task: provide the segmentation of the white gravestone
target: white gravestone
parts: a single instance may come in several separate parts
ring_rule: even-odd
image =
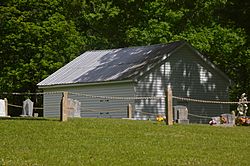
[[[68,98],[68,113],[69,111],[68,116],[71,117],[81,117],[80,112],[81,102],[77,101],[79,100],[73,100],[75,99]]]
[[[23,101],[23,111],[22,116],[33,116],[33,104],[34,104],[30,99],[26,99],[28,100]]]
[[[6,111],[5,105],[6,107],[5,100],[0,99],[0,117],[7,116],[6,113],[6,112],[5,109]]]

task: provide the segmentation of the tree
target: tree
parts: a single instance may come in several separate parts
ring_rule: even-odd
[[[118,1],[112,0],[42,0],[28,1],[24,0],[11,0],[7,2],[1,2],[0,11],[0,27],[1,33],[0,50],[0,91],[36,91],[36,84],[79,54],[85,50],[102,49],[161,43],[166,43],[178,40],[186,40],[208,57],[213,62],[228,75],[235,83],[232,93],[234,98],[242,92],[246,92],[250,95],[249,89],[250,74],[244,74],[250,71],[249,27],[247,21],[249,10],[249,3],[245,0],[239,3],[235,0],[155,0],[151,1],[137,0],[122,0]]]
[[[75,26],[74,22],[69,20],[69,21],[65,19],[64,15],[60,14],[60,7],[57,0],[41,2],[38,0],[34,2],[20,1],[11,1],[7,3],[3,3],[0,9],[1,32],[0,55],[1,59],[0,88],[1,91],[5,91],[12,92],[12,91],[25,92],[29,91],[33,92],[37,91],[36,84],[53,72],[74,58],[84,47],[84,37],[81,37]]]

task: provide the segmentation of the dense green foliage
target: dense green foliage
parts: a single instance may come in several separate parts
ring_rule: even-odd
[[[37,92],[36,84],[43,79],[84,51],[89,50],[152,44],[161,43],[165,43],[178,40],[186,40],[204,54],[230,77],[236,83],[231,94],[234,99],[243,92],[250,94],[250,28],[248,23],[249,17],[250,3],[246,0],[239,1],[233,0],[170,0],[171,1],[159,0],[148,1],[140,0],[110,0],[106,1],[102,0],[36,0],[32,1],[22,0],[8,0],[0,3],[0,91]]]
[[[112,119],[76,119],[66,122],[60,122],[56,120],[0,120],[0,138],[1,142],[0,155],[0,165],[110,165],[197,165],[248,165],[249,161],[248,149],[250,133],[248,127],[217,127],[206,125],[180,125],[168,126],[148,121],[136,121]]]
[[[67,20],[64,15],[60,14],[61,8],[59,2],[55,1],[40,2],[20,1],[14,1],[7,3],[3,3],[0,9],[1,33],[1,41],[0,45],[1,55],[0,78],[1,90],[6,91],[29,91],[33,92],[36,91],[36,84],[39,80],[43,79],[56,70],[61,67],[79,53],[84,44],[83,40],[76,28],[73,21]]]

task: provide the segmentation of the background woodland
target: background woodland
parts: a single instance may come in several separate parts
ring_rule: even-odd
[[[185,40],[191,44],[207,57],[231,78],[235,83],[231,90],[230,94],[231,100],[237,101],[237,97],[244,92],[250,96],[250,2],[245,0],[147,0],[50,0],[4,0],[0,2],[0,92],[38,92],[36,84],[76,57],[87,50],[116,48],[133,46],[137,46],[162,43],[166,43],[179,40]]]

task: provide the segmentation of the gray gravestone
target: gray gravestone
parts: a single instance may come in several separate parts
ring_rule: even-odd
[[[23,111],[21,116],[33,116],[33,104],[34,104],[30,99],[26,99],[28,100],[23,101]]]
[[[235,125],[235,115],[231,114],[221,114],[221,116],[225,118],[226,122],[226,124],[231,125]]]
[[[188,114],[188,110],[186,106],[176,105],[178,106],[174,106],[174,121],[178,123],[187,124],[189,123]]]

